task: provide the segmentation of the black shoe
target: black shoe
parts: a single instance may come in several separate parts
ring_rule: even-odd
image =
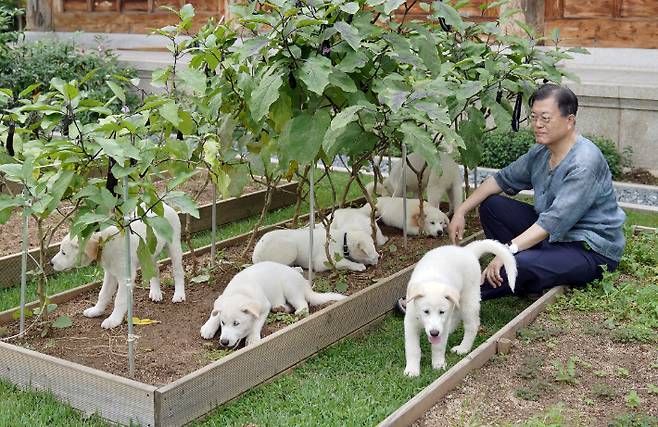
[[[404,316],[406,313],[406,298],[403,297],[398,299],[396,304],[395,307],[396,312],[400,315]]]

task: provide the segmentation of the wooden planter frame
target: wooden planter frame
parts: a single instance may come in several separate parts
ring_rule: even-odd
[[[265,201],[266,190],[260,190],[238,197],[225,199],[217,201],[217,226],[243,219],[260,213]],[[0,257],[0,288],[12,287],[20,283],[21,271],[21,252]],[[295,204],[297,183],[293,182],[277,186],[274,192],[269,211]],[[190,217],[190,233],[201,231],[211,229],[211,217],[212,203],[199,206],[199,218]],[[28,262],[28,270],[38,268],[36,260],[39,250],[36,248],[29,251]],[[53,257],[59,250],[59,242],[48,247],[46,251],[47,260]],[[46,275],[51,275],[55,272],[48,263],[44,268]],[[187,214],[179,214],[181,224],[185,224]]]

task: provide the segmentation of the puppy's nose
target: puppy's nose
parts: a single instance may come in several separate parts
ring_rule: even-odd
[[[221,339],[220,342],[222,346],[228,346],[229,342],[229,340],[227,339]]]
[[[431,330],[430,329],[430,334],[432,337],[436,337],[439,336],[439,331],[435,329]]]

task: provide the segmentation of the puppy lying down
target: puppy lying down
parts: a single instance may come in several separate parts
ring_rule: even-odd
[[[261,331],[269,312],[274,308],[289,312],[288,303],[294,308],[296,315],[308,309],[309,305],[320,305],[328,302],[342,300],[346,296],[335,293],[317,293],[313,291],[299,269],[273,262],[262,262],[253,265],[235,275],[229,283],[223,293],[215,300],[213,310],[208,320],[201,328],[201,336],[205,339],[212,339],[221,325],[220,343],[227,347],[236,347],[244,337],[248,346],[261,340]]]
[[[406,221],[408,235],[419,235],[422,224],[425,233],[430,236],[437,237],[442,235],[447,227],[449,220],[447,216],[437,208],[425,202],[423,206],[425,217],[423,221],[420,220],[420,199],[407,199],[407,214]],[[381,220],[384,224],[401,229],[403,228],[403,198],[399,197],[378,197],[376,205],[377,213]],[[370,212],[369,205],[366,205],[362,208],[367,215]]]
[[[257,243],[252,254],[252,260],[254,264],[265,261],[272,261],[287,265],[297,265],[307,269],[312,262],[314,271],[325,271],[330,269],[325,250],[326,230],[321,226],[317,226],[314,230],[313,259],[309,259],[309,228],[270,231],[262,236]],[[362,231],[344,231],[332,228],[331,233],[332,240],[329,245],[329,252],[332,256],[336,254],[340,255],[340,260],[335,262],[336,268],[356,271],[364,271],[367,265],[374,265],[378,262],[379,256],[370,233]]]
[[[464,334],[461,344],[452,348],[455,353],[464,354],[470,351],[480,325],[480,283],[481,272],[478,260],[484,253],[492,253],[501,258],[507,274],[510,287],[514,290],[517,271],[515,258],[505,245],[493,240],[483,240],[474,242],[464,247],[452,246],[442,246],[429,251],[419,262],[414,269],[407,288],[406,312],[404,322],[406,366],[404,373],[409,376],[418,376],[420,372],[420,361],[421,357],[420,338],[423,329],[432,348],[432,368],[437,369],[445,368],[445,352],[449,335],[463,320],[464,326]]]

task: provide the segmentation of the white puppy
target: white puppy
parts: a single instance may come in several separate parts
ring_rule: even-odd
[[[271,261],[287,265],[298,265],[308,270],[310,262],[312,262],[314,271],[325,271],[330,269],[325,250],[325,229],[321,226],[315,226],[313,237],[313,261],[309,259],[309,228],[270,231],[261,237],[255,246],[252,258],[254,264],[265,261]],[[337,269],[346,269],[354,271],[364,271],[367,265],[375,265],[379,258],[372,238],[369,232],[357,231],[344,232],[332,228],[331,233],[332,240],[329,245],[329,252],[331,256],[338,254],[341,260],[335,262]]]
[[[450,208],[449,212],[453,212],[462,202],[462,189],[463,179],[459,167],[449,154],[441,152],[439,161],[441,169],[441,175],[435,169],[426,168],[422,176],[421,191],[419,191],[417,176],[407,163],[404,168],[406,188],[407,193],[411,192],[419,197],[426,188],[429,204],[438,208],[444,194],[448,194]],[[402,163],[401,159],[393,164],[389,175],[377,188],[377,194],[384,196],[402,197],[404,193],[402,186]],[[412,153],[408,155],[408,160],[413,166],[416,171],[420,171],[426,162],[419,154]],[[366,187],[371,195],[374,191],[374,184],[370,183]]]
[[[480,325],[480,281],[481,273],[478,259],[485,253],[492,253],[501,258],[504,264],[511,289],[514,290],[517,272],[515,258],[505,245],[493,240],[483,240],[474,242],[464,247],[454,246],[443,246],[429,251],[417,264],[408,283],[406,299],[406,312],[404,322],[406,366],[404,373],[409,376],[419,376],[421,355],[420,334],[423,329],[431,345],[432,351],[432,368],[437,369],[445,369],[445,352],[449,335],[463,320],[464,326],[464,334],[461,344],[451,349],[458,354],[465,354],[471,349]]]
[[[102,315],[116,290],[114,306],[111,315],[102,322],[101,327],[106,329],[113,328],[121,324],[127,310],[126,302],[125,269],[125,241],[117,227],[111,226],[99,232],[93,233],[81,252],[77,238],[72,238],[68,234],[61,243],[59,252],[52,258],[51,263],[55,271],[63,271],[77,266],[86,266],[97,259],[104,270],[103,283],[95,306],[84,310],[83,315],[87,317],[97,317]],[[181,224],[178,216],[174,209],[164,204],[164,217],[169,223],[172,228],[172,243],[168,245],[163,238],[156,233],[157,241],[155,256],[159,254],[166,244],[171,259],[174,276],[175,291],[171,302],[177,303],[185,300],[184,275],[180,237]],[[131,223],[131,280],[134,284],[139,263],[137,252],[140,236],[146,236],[146,226],[141,220]],[[162,301],[162,295],[159,276],[150,279],[150,299],[154,301]],[[149,211],[148,216],[156,215]]]
[[[401,229],[403,228],[403,199],[400,197],[378,197],[376,206],[378,215],[385,224],[394,227]],[[437,237],[442,235],[447,227],[449,220],[447,216],[437,208],[426,202],[422,205],[425,216],[422,226],[425,233],[431,236]],[[409,235],[419,235],[421,226],[420,217],[420,199],[407,199],[407,215],[406,219],[407,231]],[[370,210],[367,204],[364,208]]]
[[[333,301],[343,300],[346,296],[335,293],[317,293],[312,290],[307,281],[298,269],[272,262],[263,262],[250,266],[233,277],[222,294],[214,302],[213,310],[208,320],[201,328],[201,336],[205,339],[212,339],[221,325],[220,343],[227,347],[235,347],[244,337],[248,346],[261,340],[261,330],[267,319],[268,314],[274,307],[288,311],[287,302],[295,309],[295,314],[299,314],[308,309],[308,305],[318,305]]]
[[[371,234],[370,211],[369,204],[361,208],[348,208],[338,209],[334,212],[334,216],[331,227],[334,229],[342,231],[362,231]],[[376,243],[381,246],[387,242],[388,238],[384,236],[376,222],[375,221],[376,235]]]

